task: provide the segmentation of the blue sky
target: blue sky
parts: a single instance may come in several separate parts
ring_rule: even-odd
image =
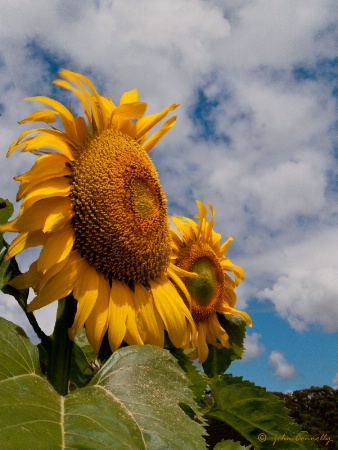
[[[238,308],[247,309],[253,320],[253,327],[248,333],[244,360],[233,364],[229,370],[271,390],[284,391],[325,384],[338,387],[338,169],[337,165],[338,109],[338,7],[333,1],[295,0],[227,0],[130,0],[69,2],[65,0],[15,0],[2,3],[0,23],[0,126],[1,140],[0,163],[0,196],[14,201],[18,186],[13,177],[27,170],[32,162],[31,155],[16,153],[5,159],[8,147],[24,128],[16,123],[35,108],[22,98],[34,95],[50,95],[69,104],[73,99],[51,83],[62,66],[80,72],[90,77],[102,94],[117,102],[122,92],[137,87],[142,100],[148,101],[148,113],[157,111],[174,102],[180,103],[177,124],[151,153],[167,196],[170,214],[193,216],[197,211],[194,199],[212,203],[216,209],[216,231],[222,233],[224,240],[231,234],[235,239],[229,251],[231,259],[245,268],[246,280],[238,289]],[[30,333],[29,326],[13,300],[0,293],[0,314],[20,324]],[[51,331],[55,310],[53,306],[39,311],[37,315],[46,332]],[[28,251],[19,258],[21,270],[27,270],[35,251]]]

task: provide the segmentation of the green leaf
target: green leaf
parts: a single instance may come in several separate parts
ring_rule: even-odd
[[[244,341],[246,330],[246,324],[244,320],[238,317],[230,315],[225,315],[217,314],[218,320],[229,336],[229,342],[232,348],[228,349],[223,347],[219,349],[212,345],[208,344],[209,351],[207,359],[203,364],[203,368],[206,374],[211,378],[217,375],[219,375],[225,372],[233,360],[241,359],[244,349]]]
[[[13,205],[12,204],[9,200],[1,198],[0,199],[0,224],[4,224],[8,222],[9,219],[12,215],[14,211]],[[1,231],[0,233],[0,237],[2,235]]]
[[[249,450],[253,447],[251,446],[242,446],[240,442],[235,442],[231,440],[227,440],[219,443],[214,447],[214,450]]]
[[[278,449],[289,449],[300,450],[317,449],[316,445],[312,441],[308,440],[309,436],[305,432],[301,432],[301,427],[293,421],[283,403],[278,397],[262,388],[248,381],[243,381],[241,377],[233,377],[230,375],[225,375],[208,380],[214,401],[213,405],[206,416],[218,419],[226,423],[236,430],[241,435],[254,445],[255,449],[272,449],[274,445],[278,443]]]
[[[82,387],[88,384],[92,378],[94,374],[94,370],[91,364],[89,363],[85,354],[81,347],[74,342],[72,351],[70,373],[70,381],[78,387]]]
[[[193,395],[189,387],[189,382],[184,373],[179,367],[174,357],[166,350],[146,345],[126,347],[116,351],[93,379],[90,385],[97,383],[110,391],[114,397],[119,398],[144,431],[146,448],[155,450],[162,449],[205,449],[205,443],[202,436],[205,432],[203,427],[189,418],[179,406],[184,405],[190,408],[197,416],[199,413],[197,405],[193,399]]]
[[[177,359],[178,363],[182,369],[186,374],[191,383],[190,389],[194,392],[195,396],[199,401],[205,393],[207,389],[208,382],[204,374],[199,370],[191,359],[187,355],[185,350],[179,349],[174,348],[170,350],[173,356]]]
[[[36,450],[49,448],[98,449],[145,449],[149,450],[170,449],[206,449],[202,435],[204,431],[203,427],[189,418],[178,405],[184,404],[193,409],[197,407],[192,398],[192,394],[188,387],[189,382],[175,360],[168,351],[149,346],[128,347],[117,351],[97,374],[88,387],[78,389],[63,397],[58,395],[47,380],[41,377],[37,347],[32,344],[20,328],[0,317],[0,448],[16,449],[27,448]]]

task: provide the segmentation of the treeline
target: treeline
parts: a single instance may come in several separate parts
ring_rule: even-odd
[[[290,416],[301,426],[303,431],[307,431],[311,436],[319,439],[316,443],[320,449],[338,450],[338,390],[326,385],[322,387],[313,387],[301,390],[297,390],[287,394],[276,392],[274,394],[284,401],[286,406],[290,411]],[[229,440],[239,441],[244,445],[250,444],[233,429],[225,423],[212,419],[209,423],[207,430],[209,434],[206,440],[209,445],[209,449],[212,450],[218,441]]]
[[[338,449],[338,390],[326,385],[322,387],[313,387],[301,390],[297,390],[287,394],[275,392],[276,395],[284,401],[286,406],[290,411],[290,416],[302,427],[303,431],[307,431],[312,437],[324,437],[317,442],[318,448],[334,449]],[[333,442],[329,442],[325,439],[325,435]]]

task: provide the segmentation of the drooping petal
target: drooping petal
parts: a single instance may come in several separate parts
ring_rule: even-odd
[[[44,229],[47,221],[51,221],[50,215],[56,208],[65,207],[70,205],[70,200],[59,197],[48,199],[43,199],[33,204],[30,208],[24,209],[22,208],[20,216],[15,220],[13,227],[13,231],[19,231],[24,230],[28,232],[38,231]],[[62,198],[63,202],[60,201]]]
[[[31,122],[38,122],[53,123],[56,121],[55,116],[59,114],[58,113],[57,111],[53,111],[49,109],[44,109],[36,111],[28,116],[24,119],[18,123],[23,124]]]
[[[151,293],[139,283],[136,283],[135,288],[135,292],[133,296],[134,302],[137,309],[138,325],[141,338],[145,343],[162,347],[164,346],[164,332],[163,323],[160,315],[154,305],[153,297]]]
[[[34,287],[37,283],[38,282],[39,274],[37,270],[37,263],[35,260],[30,266],[28,271],[19,275],[13,279],[8,282],[8,284],[18,290],[25,289],[30,287]]]
[[[127,285],[117,280],[113,280],[111,289],[109,311],[109,320],[108,337],[110,346],[113,352],[120,346],[124,338],[126,331],[127,314],[130,307],[133,307],[132,293]]]
[[[76,143],[76,133],[74,125],[74,117],[70,111],[61,103],[55,100],[48,97],[42,96],[36,96],[34,97],[28,97],[24,99],[26,100],[35,101],[43,103],[48,105],[55,109],[55,111],[59,114],[65,130],[66,134]],[[32,113],[31,116],[34,117],[34,113]],[[35,117],[34,121],[37,121]]]
[[[21,181],[21,184],[17,196],[17,201],[21,199],[33,186],[47,180],[51,178],[59,177],[63,177],[66,175],[70,175],[71,169],[65,164],[69,161],[67,157],[63,155],[55,153],[56,154],[48,154],[42,155],[38,158],[33,166],[29,171],[22,175],[15,177],[16,180]]]
[[[8,154],[13,151],[17,148],[24,146],[22,150],[24,152],[36,151],[40,149],[45,149],[47,148],[55,150],[65,155],[69,160],[74,161],[74,152],[72,146],[63,139],[61,135],[59,136],[53,136],[49,133],[44,130],[35,136],[29,138],[15,146],[11,146],[10,150]]]
[[[110,299],[110,290],[109,281],[100,273],[98,273],[99,279],[99,294],[97,299],[94,305],[92,310],[85,323],[87,337],[91,345],[96,353],[98,353],[104,336],[108,328],[109,309]]]
[[[155,305],[162,318],[169,335],[169,337],[175,347],[182,348],[187,341],[187,334],[190,334],[190,330],[186,322],[189,321],[192,328],[194,328],[194,322],[188,309],[172,284],[169,280],[162,280],[160,281],[150,281],[151,288]]]
[[[50,269],[54,265],[65,259],[71,251],[74,243],[75,237],[73,227],[70,225],[50,235],[44,245],[37,262],[38,263],[37,267],[39,271],[43,273]]]
[[[32,206],[36,202],[43,199],[54,197],[66,197],[69,195],[71,186],[67,178],[53,178],[38,184],[32,188],[25,198],[22,208],[23,210]]]
[[[82,276],[78,278],[74,287],[73,294],[78,303],[78,305],[73,325],[69,330],[69,336],[72,341],[80,329],[81,329],[91,313],[99,295],[99,286],[100,286],[98,273],[93,266],[87,264],[83,271]]]
[[[199,361],[201,363],[203,363],[206,359],[208,355],[208,348],[206,340],[206,323],[204,322],[199,322],[198,327],[198,332],[197,345]]]
[[[20,252],[28,248],[37,246],[42,245],[46,242],[47,238],[45,234],[40,231],[35,231],[33,232],[23,232],[18,235],[12,242],[5,256],[5,260],[12,258]]]
[[[43,228],[43,232],[48,232],[57,231],[65,226],[70,223],[74,213],[71,203],[69,198],[57,197],[47,201],[51,202],[53,200],[55,207],[51,211],[48,216],[46,220]]]
[[[82,275],[83,271],[88,264],[87,264],[86,260],[82,259],[78,251],[74,251],[70,255],[66,264],[60,272],[48,281],[44,287],[40,289],[38,294],[27,307],[27,311],[30,312],[43,307],[70,294],[73,290],[79,277]]]

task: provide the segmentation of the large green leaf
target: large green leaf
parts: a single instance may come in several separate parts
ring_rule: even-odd
[[[233,360],[241,359],[244,349],[244,341],[246,330],[246,324],[243,319],[235,316],[217,314],[218,320],[229,336],[229,342],[232,348],[218,348],[210,344],[208,344],[209,351],[207,359],[203,364],[203,368],[206,374],[211,378],[217,375],[219,375],[225,372]]]
[[[218,419],[228,424],[250,442],[254,445],[255,449],[272,449],[276,443],[276,448],[281,449],[308,450],[317,448],[306,433],[301,431],[301,427],[293,421],[283,403],[278,397],[262,388],[248,381],[243,381],[241,377],[233,377],[230,375],[225,375],[211,379],[209,383],[213,399],[213,405],[206,416]]]
[[[48,382],[40,373],[38,351],[20,328],[0,317],[0,448],[9,449],[52,449],[65,448],[95,450],[103,448],[139,450],[182,449],[193,450],[206,449],[202,436],[204,428],[189,418],[180,407],[181,403],[187,405],[192,409],[196,408],[192,393],[188,386],[189,382],[175,360],[168,351],[150,346],[125,347],[116,352],[97,374],[89,386],[75,390],[65,397],[59,396]]]
[[[188,406],[199,417],[199,412],[186,376],[179,367],[174,357],[168,351],[147,345],[126,347],[121,349],[113,355],[92,380],[90,385],[98,384],[105,387],[125,405],[140,426],[144,431],[144,436],[147,448],[155,450],[166,449],[205,449],[205,443],[202,437],[205,429],[199,424],[190,419],[184,412],[179,405]]]

